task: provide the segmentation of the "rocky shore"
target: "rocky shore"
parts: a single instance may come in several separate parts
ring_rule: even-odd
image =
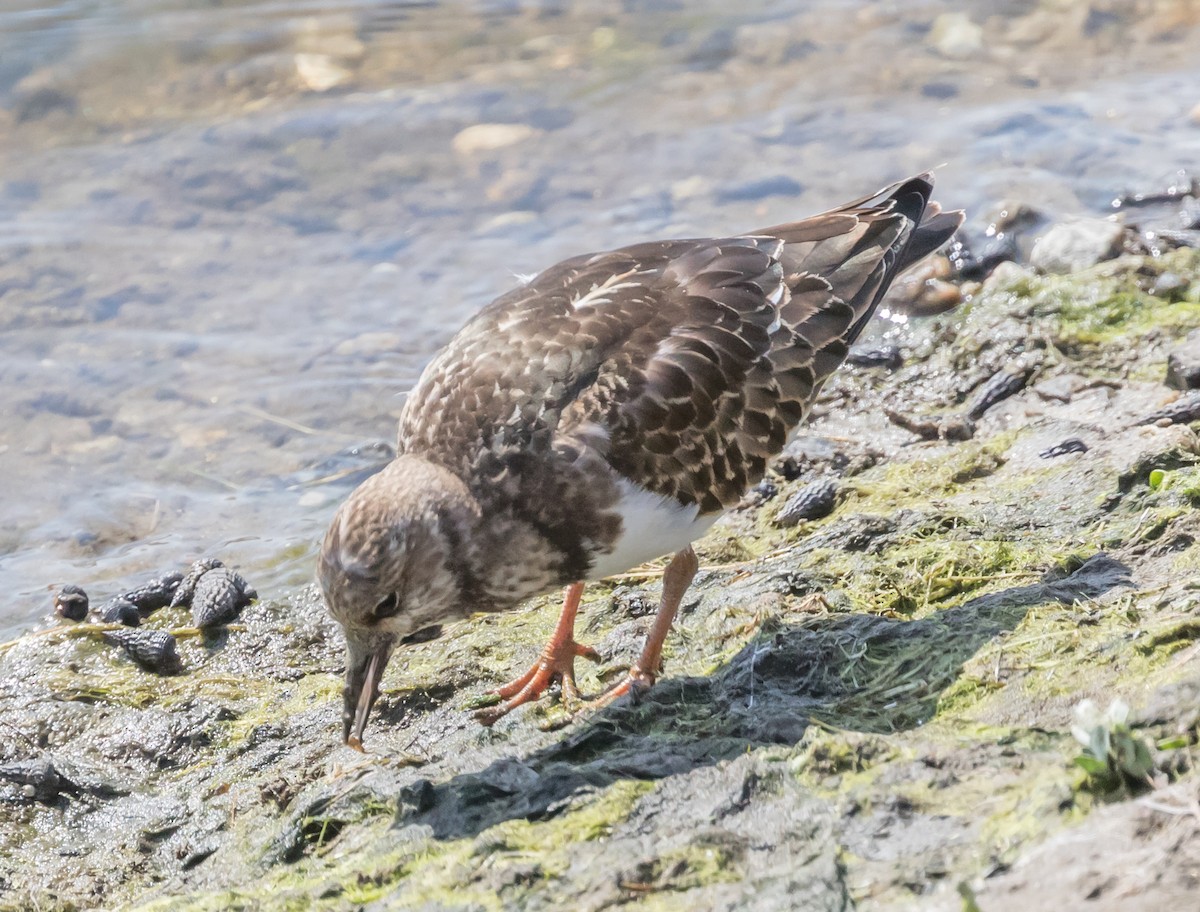
[[[1200,395],[1193,387],[1200,308],[1200,253],[1154,228],[1124,229],[1105,223],[1039,231],[1040,254],[1015,251],[969,277],[959,258],[911,288],[910,303],[932,288],[951,309],[875,335],[827,388],[809,433],[698,547],[702,568],[667,649],[665,676],[647,698],[570,721],[548,700],[483,729],[470,717],[470,699],[527,665],[554,622],[553,598],[508,615],[475,618],[398,654],[386,679],[365,757],[339,745],[341,641],[312,587],[263,592],[231,626],[198,631],[182,608],[161,608],[141,626],[176,633],[181,674],[156,675],[104,641],[111,625],[62,622],[0,646],[0,907],[7,909],[611,909],[1005,909],[1187,907],[1200,869],[1200,778],[1194,768],[1200,711]],[[652,567],[587,591],[579,632],[606,660],[581,670],[584,690],[599,691],[629,663],[653,613],[660,571]]]

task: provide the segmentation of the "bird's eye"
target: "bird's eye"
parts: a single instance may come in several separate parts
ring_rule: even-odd
[[[395,593],[390,593],[378,602],[374,609],[373,613],[375,617],[380,619],[394,616],[398,613],[399,607],[398,595]]]

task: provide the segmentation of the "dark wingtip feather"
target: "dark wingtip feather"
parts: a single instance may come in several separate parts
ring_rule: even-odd
[[[919,261],[939,248],[951,238],[962,224],[965,214],[961,209],[948,212],[940,212],[921,221],[906,247],[901,263],[902,269]]]

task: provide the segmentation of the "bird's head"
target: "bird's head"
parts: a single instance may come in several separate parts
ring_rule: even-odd
[[[336,514],[324,540],[318,564],[318,576],[330,612],[343,628],[347,645],[342,736],[347,744],[361,750],[361,736],[378,693],[381,677],[398,640],[468,612],[472,607],[465,603],[470,578],[469,557],[463,546],[479,516],[478,505],[463,483],[449,471],[415,457],[401,456],[356,489]]]

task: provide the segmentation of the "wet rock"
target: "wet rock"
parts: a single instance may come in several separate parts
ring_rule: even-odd
[[[650,616],[656,612],[658,605],[658,600],[650,595],[647,591],[639,588],[624,586],[618,586],[612,593],[609,604],[610,609],[621,616],[635,618]]]
[[[1074,374],[1061,374],[1041,381],[1034,385],[1033,391],[1044,399],[1065,403],[1069,403],[1076,394],[1085,387],[1087,382],[1084,378]]]
[[[1097,219],[1081,218],[1062,222],[1052,227],[1037,240],[1031,255],[1031,265],[1048,273],[1066,274],[1086,269],[1098,263],[1116,256],[1120,253],[1125,232],[1124,227],[1114,221]]]
[[[804,188],[798,181],[788,175],[775,175],[728,186],[718,189],[715,195],[717,203],[723,203],[757,201],[778,196],[792,197],[801,194]]]
[[[537,135],[539,131],[529,125],[516,123],[491,123],[470,125],[455,135],[451,144],[454,151],[462,156],[472,156],[496,151],[525,141]]]
[[[869,514],[855,514],[843,519],[836,520],[806,540],[806,547],[814,549],[822,547],[831,547],[853,552],[874,550],[880,547],[898,528],[898,522],[895,518]]]
[[[937,100],[948,100],[956,97],[960,94],[960,90],[958,86],[952,82],[932,81],[922,85],[920,90],[923,97],[930,98]]]
[[[974,422],[968,415],[950,415],[937,418],[928,418],[920,419],[911,417],[894,409],[886,409],[885,413],[891,422],[925,440],[965,441],[973,437],[976,429]]]
[[[1165,407],[1155,411],[1136,422],[1137,425],[1163,424],[1163,425],[1189,423],[1200,419],[1200,392],[1191,392]]]
[[[982,27],[972,21],[969,14],[961,12],[948,12],[940,15],[934,20],[929,37],[931,45],[943,56],[953,59],[968,59],[980,53],[984,48]]]
[[[859,347],[851,350],[846,359],[847,364],[863,367],[882,367],[888,370],[896,370],[903,366],[903,356],[899,347],[895,345],[884,345],[875,347]]]
[[[769,479],[763,479],[748,492],[739,505],[741,507],[757,507],[776,497],[778,493],[778,486]]]
[[[19,761],[0,766],[0,779],[19,786],[21,797],[49,804],[55,802],[62,793],[74,794],[79,792],[78,787],[59,772],[48,759],[38,759]]]
[[[1200,331],[1194,330],[1188,334],[1187,339],[1169,354],[1167,364],[1166,385],[1175,389],[1185,390],[1200,389]]]
[[[788,27],[789,23],[780,19],[740,26],[735,33],[738,59],[760,65],[774,66],[799,60],[817,48],[802,30]]]
[[[1200,196],[1200,181],[1183,169],[1176,173],[1173,181],[1164,188],[1146,192],[1125,193],[1113,200],[1112,205],[1114,209],[1151,206],[1167,203],[1175,203],[1186,198],[1194,198]]]
[[[876,465],[885,456],[882,451],[868,445],[848,446],[846,441],[812,435],[800,435],[786,447],[775,468],[786,481],[793,481],[805,475],[815,475],[832,472],[842,477],[852,477]]]
[[[1040,458],[1047,459],[1054,458],[1074,453],[1081,453],[1086,452],[1088,448],[1085,442],[1079,438],[1075,437],[1071,437],[1064,440],[1060,443],[1039,452],[1038,454]]]
[[[141,667],[158,674],[173,675],[182,672],[182,664],[177,651],[176,637],[165,631],[144,629],[108,631],[104,635],[105,640],[118,646]]]
[[[14,110],[16,124],[41,120],[56,112],[70,116],[76,113],[78,106],[76,98],[65,91],[51,86],[43,86],[16,95]]]
[[[736,51],[736,36],[733,30],[719,27],[708,34],[690,51],[686,54],[685,61],[692,69],[700,71],[716,70],[733,57]]]
[[[1020,365],[1006,368],[996,373],[985,382],[967,409],[967,417],[972,420],[978,420],[993,406],[1019,392],[1025,387],[1034,372],[1034,367]]]
[[[172,600],[171,607],[191,607],[194,625],[201,628],[220,626],[230,623],[237,618],[243,609],[258,597],[256,591],[248,585],[241,575],[225,567],[221,561],[216,559],[204,559],[196,562],[178,587]]]
[[[103,623],[120,624],[130,627],[140,626],[141,614],[135,604],[122,596],[114,596],[95,609],[96,617]]]
[[[87,615],[89,603],[86,592],[79,586],[67,584],[63,586],[55,597],[54,604],[55,613],[66,620],[75,621],[82,621]]]
[[[779,511],[774,518],[775,525],[781,527],[793,526],[803,521],[822,518],[832,513],[836,505],[838,489],[837,483],[831,479],[822,479],[808,484],[790,498]]]
[[[1046,212],[1030,204],[1017,199],[1008,199],[1000,202],[985,215],[987,225],[985,236],[989,239],[1009,239],[1017,241],[1049,223],[1049,217]]]
[[[961,288],[947,280],[955,271],[947,256],[934,255],[906,272],[893,283],[884,300],[888,307],[917,316],[931,316],[946,312],[961,303],[962,297]]]
[[[326,54],[312,53],[297,53],[294,58],[297,75],[302,85],[313,92],[324,92],[348,82],[353,78],[353,73]]]
[[[1183,299],[1190,287],[1190,283],[1188,279],[1174,272],[1167,271],[1158,275],[1149,289],[1150,293],[1155,296],[1173,303]]]
[[[979,245],[972,244],[961,231],[951,242],[946,254],[954,275],[957,279],[980,281],[987,278],[1001,263],[1013,261],[1019,257],[1020,253],[1015,238],[1006,234],[992,235]]]
[[[998,264],[987,278],[983,286],[985,292],[1013,286],[1030,278],[1034,274],[1028,269],[1015,262],[1007,261]]]

